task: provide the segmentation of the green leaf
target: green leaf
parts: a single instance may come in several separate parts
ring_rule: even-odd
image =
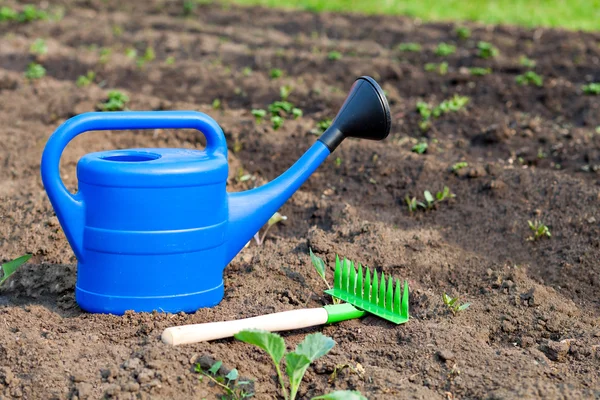
[[[457,309],[460,311],[467,309],[470,305],[470,303],[466,303],[462,305]]]
[[[325,272],[325,266],[324,261],[313,253],[311,248],[309,248],[310,255],[312,263],[318,274],[324,279],[326,279]]]
[[[451,306],[455,304],[458,299],[458,297],[454,298],[450,298],[449,303],[447,303]]]
[[[445,293],[443,293],[443,300],[444,304],[449,304],[451,300],[451,298]]]
[[[280,213],[276,212],[275,213],[268,221],[268,226],[271,226],[277,223],[282,221],[287,220],[287,216],[282,216]]]
[[[243,330],[234,335],[236,339],[247,343],[255,345],[266,351],[271,356],[275,363],[279,363],[283,357],[285,350],[285,343],[283,338],[279,335],[265,330],[255,329],[246,329],[248,330]]]
[[[335,341],[331,337],[326,336],[319,332],[307,335],[303,341],[296,346],[296,353],[304,355],[312,362],[328,353],[335,345]]]
[[[351,391],[345,390],[343,391],[335,391],[328,394],[323,395],[311,398],[313,400],[369,400],[358,391]]]
[[[424,196],[427,203],[429,203],[429,204],[434,202],[434,199],[430,191],[424,191]]]
[[[17,269],[31,258],[32,254],[27,254],[13,260],[3,264],[1,267],[3,272],[3,276],[1,280],[0,279],[0,284],[4,283],[4,281],[10,277]]]
[[[294,399],[300,384],[307,369],[311,362],[309,358],[302,354],[299,354],[295,352],[290,353],[286,354],[286,372],[289,377],[290,381],[290,398]]]
[[[231,381],[236,380],[239,376],[237,369],[232,369],[226,376],[227,379]]]
[[[208,371],[212,374],[214,375],[215,374],[218,372],[222,364],[222,361],[218,361],[214,363]]]

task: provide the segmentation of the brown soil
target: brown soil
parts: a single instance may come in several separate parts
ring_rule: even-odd
[[[309,13],[201,5],[186,19],[180,2],[71,1],[63,0],[65,15],[62,20],[0,25],[0,156],[3,174],[0,183],[0,255],[2,262],[29,251],[34,257],[3,286],[1,299],[0,390],[4,397],[41,398],[219,398],[220,390],[198,379],[194,363],[216,358],[253,380],[257,399],[279,399],[274,370],[264,352],[233,339],[176,347],[160,343],[161,330],[172,325],[222,320],[327,304],[330,300],[309,261],[308,246],[330,264],[338,253],[410,282],[411,321],[399,327],[373,317],[283,334],[291,348],[310,332],[322,331],[337,341],[333,351],[308,369],[299,397],[304,399],[336,389],[358,389],[370,399],[433,398],[600,398],[600,133],[600,97],[582,94],[581,84],[600,80],[600,34],[471,25],[473,37],[460,41],[451,24],[422,24],[408,18]],[[48,138],[60,123],[105,101],[107,89],[116,88],[130,95],[130,110],[197,109],[214,117],[225,131],[230,148],[230,191],[244,190],[277,177],[316,140],[310,132],[320,120],[334,117],[353,81],[360,75],[374,76],[387,92],[393,115],[392,133],[384,142],[345,141],[280,211],[289,219],[271,231],[264,245],[246,247],[225,271],[226,298],[216,307],[191,314],[131,313],[124,316],[94,315],[82,312],[74,301],[76,262],[42,187],[39,172],[41,153]],[[159,146],[201,148],[204,140],[188,131],[92,132],[74,139],[62,158],[62,177],[70,189],[76,190],[75,164],[87,152],[118,148]],[[295,87],[289,99],[305,113],[275,132],[268,123],[256,124],[250,110],[278,101],[280,85]],[[437,103],[456,94],[471,98],[464,110],[437,118],[425,134],[419,129],[418,100]],[[404,200],[405,195],[423,197],[423,190],[440,191],[446,184],[457,196],[432,210],[409,213]],[[47,70],[46,78],[29,83],[22,73],[36,57],[28,53],[30,44],[38,37],[46,38],[49,52],[38,60]],[[514,78],[528,69],[518,62],[522,54],[538,62],[535,71],[545,78],[543,87],[517,85]],[[126,47],[135,47],[141,55],[150,44],[157,58],[140,68],[124,55]],[[441,302],[444,291],[473,304],[465,311],[453,316]],[[530,241],[527,221],[538,219],[548,225],[553,237]],[[501,52],[487,61],[476,56],[479,40],[492,42]],[[336,364],[360,364],[364,374],[343,370],[331,384],[328,380]],[[444,58],[433,54],[438,42],[455,43],[458,52]],[[450,64],[446,75],[424,71],[424,63],[446,61]],[[75,79],[89,70],[97,72],[95,84],[78,88]],[[423,44],[421,53],[400,52],[395,47],[403,41]],[[464,71],[470,66],[491,67],[493,74],[475,78]],[[410,150],[423,135],[429,140],[429,150],[420,156]],[[240,168],[256,178],[242,183],[235,180]],[[113,49],[108,62],[100,63],[101,47]],[[453,174],[450,167],[460,160],[470,166]],[[340,60],[328,60],[327,53],[334,49],[344,54]],[[270,68],[283,69],[283,78],[270,79]],[[214,98],[221,100],[221,110],[211,109]],[[171,66],[164,62],[169,55],[176,59]]]

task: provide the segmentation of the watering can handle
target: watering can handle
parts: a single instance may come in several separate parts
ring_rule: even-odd
[[[59,167],[60,158],[68,143],[75,137],[84,132],[95,130],[164,129],[197,129],[205,135],[207,143],[206,152],[227,155],[227,147],[225,138],[222,130],[215,120],[203,113],[195,111],[124,111],[120,112],[90,112],[81,114],[66,121],[51,135],[45,147],[41,162],[41,172],[42,182],[66,236],[79,262],[83,260],[83,234],[85,214],[84,202],[79,193],[73,194],[68,191],[60,178]]]

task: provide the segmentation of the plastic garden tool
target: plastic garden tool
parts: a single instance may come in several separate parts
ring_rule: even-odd
[[[358,273],[352,263],[346,260],[342,264],[337,259],[334,280],[334,288],[325,292],[337,298],[347,301],[347,303],[328,305],[324,307],[286,311],[238,320],[197,324],[169,327],[164,330],[161,337],[163,342],[173,345],[177,345],[193,343],[231,337],[240,331],[246,329],[260,329],[270,331],[284,331],[334,323],[341,321],[363,317],[367,312],[397,324],[406,323],[409,319],[409,292],[408,283],[404,281],[404,289],[402,295],[398,279],[394,290],[393,278],[389,278],[387,282],[383,272],[379,281],[375,270],[372,276],[368,268],[363,276],[363,270],[359,263]]]
[[[193,312],[199,308],[216,306],[224,297],[223,270],[253,236],[346,137],[382,140],[388,136],[391,123],[388,103],[380,86],[371,77],[360,77],[355,81],[347,98],[332,124],[304,154],[282,175],[263,186],[242,192],[228,193],[225,186],[228,174],[227,146],[223,132],[217,122],[204,113],[193,111],[145,111],[89,112],[71,118],[58,127],[46,143],[41,162],[41,177],[48,196],[78,262],[75,296],[80,307],[88,312],[122,314],[129,309],[138,312]],[[96,152],[82,156],[77,165],[78,191],[74,194],[67,190],[60,177],[59,162],[64,149],[73,138],[87,131],[111,130],[180,129],[185,128],[199,130],[206,138],[206,149],[139,148]]]

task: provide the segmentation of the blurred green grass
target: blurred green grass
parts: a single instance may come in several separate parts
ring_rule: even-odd
[[[478,21],[491,24],[512,24],[530,27],[538,26],[551,27],[560,27],[573,30],[600,31],[600,0],[228,0],[228,2],[244,5],[259,5],[273,7],[302,9],[320,12],[321,11],[355,12],[367,14],[379,14],[406,15],[420,18],[425,21],[459,21],[463,20]]]

